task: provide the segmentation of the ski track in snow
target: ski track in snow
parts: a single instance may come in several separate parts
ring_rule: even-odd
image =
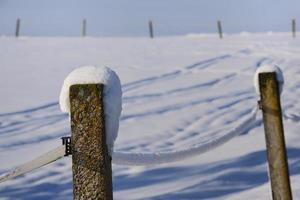
[[[145,123],[155,117],[159,120],[164,120],[172,116],[176,117],[177,123],[152,134],[137,138],[132,143],[121,143],[116,145],[117,149],[121,151],[143,152],[166,151],[202,143],[218,137],[226,130],[235,126],[237,120],[247,115],[256,103],[256,96],[250,84],[234,88],[232,86],[239,86],[239,82],[246,76],[251,82],[254,70],[263,64],[283,62],[283,65],[291,61],[285,60],[277,55],[271,56],[256,54],[262,48],[261,44],[250,48],[244,48],[234,52],[206,58],[176,70],[122,84],[124,112],[121,117],[121,125],[135,126],[134,124]],[[238,157],[204,164],[180,165],[166,165],[142,168],[121,166],[114,166],[114,198],[119,199],[156,199],[215,199],[246,190],[259,186],[267,182],[265,150],[260,150]],[[52,102],[38,107],[16,112],[6,113],[0,113],[0,155],[16,150],[22,153],[22,148],[43,143],[49,141],[53,142],[59,140],[59,138],[70,134],[68,116],[60,112],[57,102]],[[23,176],[8,182],[0,186],[0,198],[15,199],[71,199],[72,193],[71,158],[65,158],[31,174]],[[289,159],[293,161],[291,168],[291,175],[300,174],[300,148],[288,148]],[[237,62],[249,58],[253,62],[241,67],[235,71],[227,71],[219,67],[228,62]],[[201,77],[202,73],[211,74],[211,77],[195,79],[197,75]],[[300,87],[300,81],[292,85],[291,92]],[[255,126],[249,127],[249,131],[262,125],[259,119]],[[0,170],[1,174],[11,169],[3,166]],[[230,87],[226,91],[219,90],[226,86]],[[175,82],[182,83],[177,85],[171,83]],[[169,84],[173,87],[163,87]],[[239,137],[247,137],[247,134]],[[202,112],[197,112],[198,108]]]

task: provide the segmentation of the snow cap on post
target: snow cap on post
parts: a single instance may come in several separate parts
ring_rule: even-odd
[[[122,107],[122,95],[121,84],[118,75],[114,71],[107,67],[84,66],[76,69],[71,72],[65,79],[61,91],[59,101],[60,107],[62,111],[70,114],[70,109],[69,90],[71,85],[82,84],[95,84],[99,83],[104,85],[103,94],[104,112],[105,120],[106,142],[108,149],[112,154],[113,150],[114,140],[117,138],[119,126],[119,118],[121,113]]]
[[[279,90],[280,94],[281,94],[283,87],[284,83],[284,79],[283,74],[279,66],[275,65],[262,65],[264,66],[260,66],[256,71],[254,77],[254,85],[257,95],[260,95],[259,78],[259,74],[262,73],[267,73],[274,72],[276,73],[276,77],[279,85]]]

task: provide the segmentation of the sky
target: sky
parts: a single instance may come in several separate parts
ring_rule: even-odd
[[[212,33],[217,31],[216,21],[221,19],[224,32],[229,33],[236,33],[245,31],[250,32],[264,32],[268,31],[281,32],[290,31],[292,18],[300,18],[300,0],[0,0],[0,35],[14,35],[15,29],[16,19],[21,17],[21,30],[19,34],[29,36],[80,36],[82,19],[87,18],[87,35],[94,36],[148,36],[148,21],[151,19],[154,25],[154,33],[156,36],[179,35],[183,35],[191,33]]]

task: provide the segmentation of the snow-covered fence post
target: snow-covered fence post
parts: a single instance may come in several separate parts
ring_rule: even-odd
[[[15,33],[15,37],[19,37],[20,27],[20,19],[19,17],[16,21],[16,26]]]
[[[276,72],[264,72],[264,73],[258,73],[260,95],[261,99],[260,104],[263,114],[263,119],[266,139],[267,153],[271,183],[273,200],[292,200],[292,195],[290,185],[289,174],[286,151],[282,118],[282,114],[280,102],[280,85],[279,85]]]
[[[153,29],[153,24],[151,20],[149,22],[149,30],[150,38],[154,38]]]
[[[220,39],[224,38],[223,37],[222,29],[222,25],[220,20],[218,20],[217,23],[218,31]]]
[[[293,38],[296,38],[296,19],[294,19],[296,18],[292,19],[292,32]]]
[[[87,24],[86,19],[83,19],[82,24],[82,37],[85,37],[86,35],[86,28]]]
[[[103,97],[103,84],[79,84],[77,85],[71,85],[69,93],[70,102],[71,124],[72,135],[71,138],[72,143],[73,175],[73,189],[74,199],[104,199],[108,200],[113,199],[112,188],[112,177],[111,160],[106,143],[104,112],[102,97]]]

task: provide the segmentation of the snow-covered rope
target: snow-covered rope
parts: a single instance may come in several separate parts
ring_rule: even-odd
[[[176,151],[163,152],[151,153],[135,153],[114,151],[112,155],[112,163],[120,165],[136,165],[134,166],[143,165],[154,165],[166,163],[173,162],[189,158],[193,156],[199,155],[214,149],[227,142],[236,136],[242,134],[254,125],[256,121],[256,117],[258,109],[256,106],[251,112],[250,115],[242,119],[236,127],[230,130],[222,136],[218,138],[203,144],[199,144],[188,148]]]
[[[65,146],[63,145],[60,146],[40,156],[35,159],[24,164],[16,168],[12,171],[8,173],[1,176],[0,177],[0,183],[9,180],[18,176],[22,175],[39,168],[55,161],[65,156]]]
[[[300,120],[300,114],[291,113],[283,112],[282,116],[283,114],[283,119],[286,120],[293,122],[299,122]]]
[[[232,139],[234,137],[246,131],[254,125],[256,121],[256,115],[259,108],[254,108],[251,112],[249,116],[244,118],[235,128],[233,128],[222,136],[207,143],[197,145],[190,148],[184,149],[177,151],[166,152],[148,153],[136,153],[122,152],[114,151],[112,154],[112,161],[114,164],[125,165],[154,165],[166,163],[173,162],[189,158],[193,156],[199,155],[216,148]],[[24,164],[16,168],[12,171],[0,176],[0,183],[14,178],[32,171],[46,165],[59,159],[65,156],[66,146],[62,145],[40,156],[35,159]]]

